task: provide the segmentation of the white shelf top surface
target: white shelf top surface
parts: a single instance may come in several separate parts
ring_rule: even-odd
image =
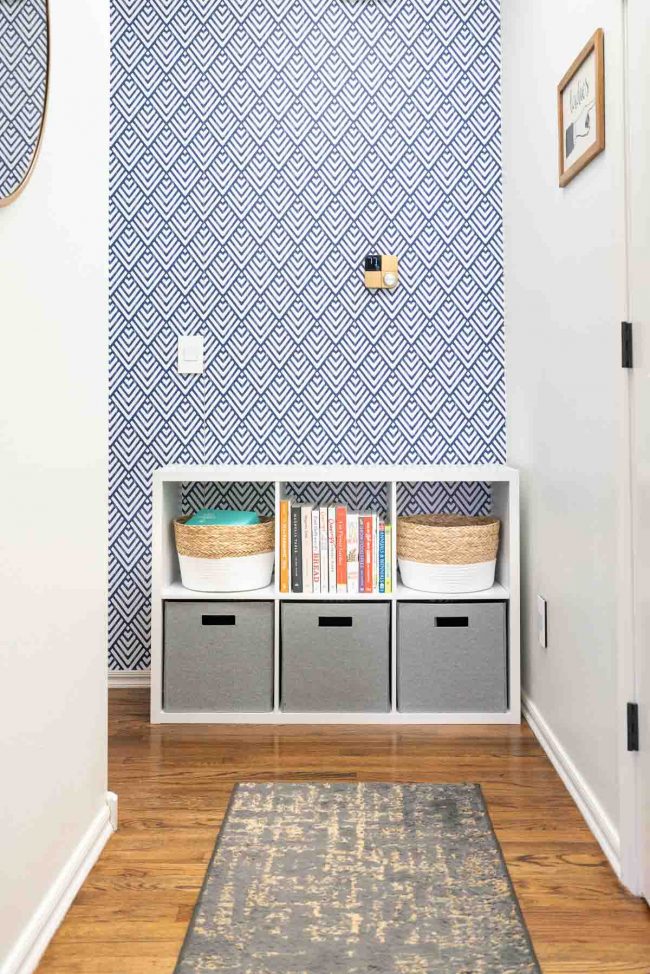
[[[274,584],[261,589],[239,592],[200,592],[185,588],[179,580],[161,588],[161,600],[231,601],[252,600],[320,601],[388,601],[392,600],[411,601],[453,601],[466,602],[477,601],[506,600],[510,597],[508,589],[497,582],[490,589],[472,593],[439,593],[420,591],[408,588],[398,581],[396,590],[389,594],[341,593],[322,594],[302,593],[284,593],[279,591]]]
[[[395,592],[395,598],[404,601],[432,600],[437,601],[459,601],[464,602],[498,600],[508,600],[510,591],[504,586],[498,583],[493,584],[490,588],[476,592],[450,593],[438,593],[427,591],[420,591],[404,586],[399,580]]]
[[[216,481],[227,482],[234,481],[269,482],[304,481],[327,482],[411,482],[434,481],[457,482],[469,481],[498,482],[516,482],[518,478],[518,469],[505,465],[490,464],[480,465],[367,465],[289,465],[170,465],[154,470],[154,482]]]
[[[191,590],[183,586],[181,582],[178,580],[162,587],[161,598],[165,600],[227,601],[258,600],[273,600],[276,596],[276,588],[274,583],[261,589],[235,592],[204,592]]]

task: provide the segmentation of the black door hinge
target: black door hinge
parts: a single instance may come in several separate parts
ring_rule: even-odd
[[[627,703],[627,751],[639,751],[639,728],[638,703]]]
[[[633,368],[633,343],[632,322],[626,321],[621,321],[621,335],[622,365],[623,368]]]

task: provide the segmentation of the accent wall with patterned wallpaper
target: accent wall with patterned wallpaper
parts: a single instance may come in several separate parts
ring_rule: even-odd
[[[505,456],[500,125],[500,32],[498,0],[184,0],[112,0],[110,451],[110,668],[139,670],[149,664],[151,471],[166,463],[306,462],[363,463],[504,462]],[[399,254],[401,282],[394,292],[371,293],[363,287],[362,260],[367,251]],[[176,368],[177,337],[197,333],[205,338],[206,366],[202,375],[179,375]],[[483,510],[488,496],[482,484],[436,494],[444,509]],[[413,510],[418,499],[408,495],[403,502]],[[199,486],[193,496],[210,496]]]

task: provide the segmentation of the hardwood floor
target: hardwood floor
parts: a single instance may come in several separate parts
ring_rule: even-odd
[[[171,974],[234,781],[242,780],[337,779],[481,783],[544,974],[650,974],[650,913],[644,903],[625,893],[550,763],[527,727],[482,727],[389,728],[385,727],[275,728],[185,726],[151,727],[147,721],[148,693],[140,690],[114,690],[110,696],[110,788],[119,794],[120,827],[91,873],[39,967],[39,974]]]

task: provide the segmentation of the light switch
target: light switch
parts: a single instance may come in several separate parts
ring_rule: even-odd
[[[178,339],[178,369],[179,373],[190,374],[195,374],[202,373],[204,369],[204,341],[203,336],[197,335],[181,335]]]

